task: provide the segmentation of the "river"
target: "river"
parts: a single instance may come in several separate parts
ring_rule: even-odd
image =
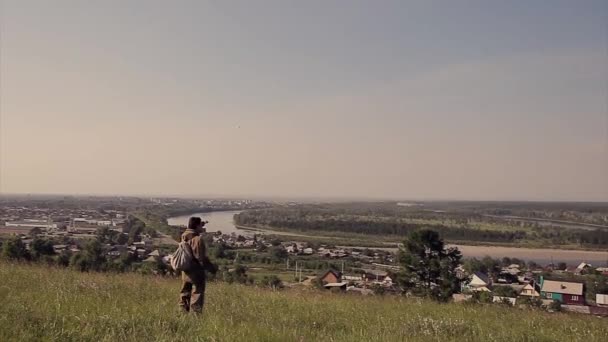
[[[198,213],[187,215],[172,217],[167,220],[169,225],[176,226],[187,226],[188,221],[191,216],[199,216],[204,220],[209,222],[206,226],[208,232],[215,232],[220,231],[225,234],[229,234],[234,233],[244,235],[252,235],[251,231],[240,229],[234,226],[233,215],[240,213],[240,211],[218,211],[216,212],[212,212]]]
[[[555,249],[543,249],[487,246],[449,245],[458,247],[464,257],[471,257],[482,258],[485,256],[490,256],[494,258],[511,257],[527,260],[534,261],[541,264],[548,264],[553,260],[555,263],[560,262],[565,262],[570,265],[577,265],[583,261],[588,262],[595,266],[604,266],[608,261],[608,251],[590,251]],[[246,236],[251,236],[255,231],[240,229],[235,226],[233,220],[233,216],[241,211],[223,211],[215,212],[202,213],[173,217],[168,219],[168,224],[179,226],[186,226],[190,216],[200,216],[204,220],[208,220],[207,231],[212,232],[220,231],[229,234],[234,233]],[[268,230],[261,230],[262,233],[297,236],[306,236],[302,234],[294,234],[286,232],[280,232]],[[385,250],[396,251],[396,248],[382,248]]]

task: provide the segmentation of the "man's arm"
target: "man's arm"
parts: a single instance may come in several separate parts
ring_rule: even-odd
[[[207,248],[204,239],[201,237],[199,237],[198,242],[198,246],[196,258],[204,269],[212,273],[216,273],[217,269],[217,268],[209,259],[207,255]]]

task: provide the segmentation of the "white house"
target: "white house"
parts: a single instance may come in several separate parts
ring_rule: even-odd
[[[536,290],[533,285],[532,285],[528,283],[528,284],[525,285],[519,293],[519,295],[523,296],[534,297],[538,297],[541,295]]]
[[[468,288],[472,291],[477,291],[490,292],[492,291],[488,288],[491,284],[491,282],[490,278],[486,275],[480,272],[475,272],[471,277],[471,279],[468,285]]]

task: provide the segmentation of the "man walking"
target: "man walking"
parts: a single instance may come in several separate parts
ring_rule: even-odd
[[[196,313],[201,313],[203,309],[206,280],[206,270],[208,269],[214,273],[216,268],[209,260],[207,256],[206,246],[204,240],[200,234],[204,232],[204,223],[200,217],[190,217],[188,227],[181,237],[181,239],[189,244],[192,250],[194,259],[192,260],[192,264],[189,270],[182,273],[183,284],[180,293],[180,300],[179,305],[184,312],[188,312],[191,310]]]

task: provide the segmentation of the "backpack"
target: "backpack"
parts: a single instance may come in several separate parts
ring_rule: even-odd
[[[179,244],[175,252],[171,255],[170,260],[170,264],[173,269],[178,272],[183,271],[188,271],[192,265],[194,257],[192,249],[189,242],[182,240]]]

